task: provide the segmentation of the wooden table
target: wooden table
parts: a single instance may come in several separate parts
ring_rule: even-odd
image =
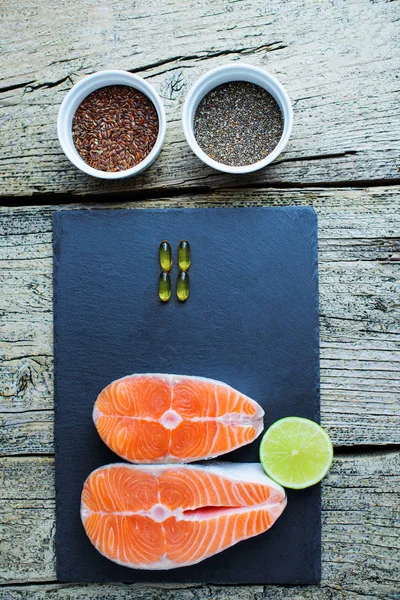
[[[0,433],[1,468],[0,599],[158,599],[168,600],[355,599],[400,598],[399,513],[400,416],[399,405],[399,263],[400,189],[399,2],[339,0],[333,2],[260,0],[167,1],[155,0],[67,0],[61,3],[39,0],[4,2],[0,26],[0,43],[3,53],[0,86],[1,119],[0,170],[2,201],[0,251],[1,284]],[[337,458],[323,485],[323,577],[320,587],[261,587],[82,585],[60,585],[56,580],[54,560],[54,486],[51,214],[64,208],[132,208],[182,206],[236,206],[313,205],[319,216],[319,229],[322,423],[334,440]],[[209,170],[188,150],[180,123],[181,105],[191,84],[210,68],[237,60],[261,66],[278,77],[286,87],[294,103],[294,130],[288,149],[273,165],[247,178],[235,178]],[[168,124],[164,149],[158,161],[144,175],[119,183],[107,183],[86,177],[68,163],[56,139],[56,112],[66,92],[78,78],[103,68],[118,68],[141,74],[157,88],[165,102]]]

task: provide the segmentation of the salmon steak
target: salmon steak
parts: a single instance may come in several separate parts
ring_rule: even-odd
[[[130,375],[113,382],[100,393],[94,405],[93,418],[98,433],[111,450],[128,461],[138,463],[181,463],[213,458],[252,442],[262,432],[264,411],[258,403],[224,383],[206,378],[163,374]]]
[[[117,463],[101,467],[90,474],[84,485],[81,500],[81,519],[87,535],[97,550],[110,560],[124,566],[137,569],[162,570],[193,565],[226,549],[242,540],[258,535],[268,530],[282,513],[286,505],[285,490],[267,477],[258,463],[211,463],[205,466],[189,465],[134,465]]]

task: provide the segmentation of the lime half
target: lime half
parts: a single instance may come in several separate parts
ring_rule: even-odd
[[[269,427],[262,439],[260,446],[260,461],[265,471],[270,478],[285,487],[295,489],[302,489],[314,485],[324,477],[330,468],[333,458],[333,447],[329,435],[315,422],[304,418],[296,417],[288,417],[277,421]]]

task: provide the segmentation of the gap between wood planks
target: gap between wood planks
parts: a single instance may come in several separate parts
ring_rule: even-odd
[[[219,193],[230,190],[282,189],[338,189],[351,188],[355,190],[367,188],[396,186],[400,184],[400,178],[394,179],[379,179],[348,181],[301,183],[300,182],[250,183],[241,185],[224,187],[194,186],[189,188],[175,187],[161,187],[152,189],[130,190],[114,192],[113,191],[97,194],[50,193],[46,194],[40,193],[24,196],[0,196],[0,207],[34,206],[81,203],[86,200],[88,204],[106,202],[111,202],[115,203],[133,200],[132,196],[134,193],[134,201],[155,200],[167,197],[168,198]],[[311,160],[326,159],[325,154],[320,157],[312,157]],[[311,157],[303,157],[295,160],[309,160]]]
[[[395,452],[400,450],[400,444],[368,445],[359,445],[351,446],[347,445],[339,446],[334,446],[334,455],[346,455],[350,456],[353,455],[374,454]]]
[[[334,446],[334,455],[358,456],[368,454],[372,455],[379,454],[388,454],[400,451],[400,444],[386,444],[382,445],[359,445],[349,446],[345,445],[341,446]],[[37,457],[52,458],[56,455],[54,452],[50,453],[42,452],[31,452],[29,453],[15,453],[11,454],[7,453],[0,453],[0,458],[30,458]]]
[[[0,583],[0,587],[20,588],[26,588],[32,586],[49,587],[55,585],[60,588],[66,588],[79,586],[96,585],[101,585],[101,584],[82,582],[63,583],[55,579],[54,580],[36,581],[9,583]],[[157,588],[164,587],[169,591],[177,591],[187,589],[194,589],[208,587],[204,584],[199,583],[185,584],[168,584],[146,583],[140,583],[141,588]],[[117,585],[129,586],[133,589],[138,585],[134,583],[132,584],[121,582],[116,582],[108,585],[112,585],[119,586]],[[232,584],[219,584],[212,587],[232,587]],[[256,584],[254,587],[258,587]]]

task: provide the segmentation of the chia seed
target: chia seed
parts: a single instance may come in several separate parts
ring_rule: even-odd
[[[219,163],[232,166],[243,166],[253,164],[265,158],[278,144],[283,132],[283,119],[281,111],[275,99],[263,88],[250,82],[240,81],[233,81],[216,87],[207,94],[199,104],[194,117],[194,132],[197,143],[208,156]]]

